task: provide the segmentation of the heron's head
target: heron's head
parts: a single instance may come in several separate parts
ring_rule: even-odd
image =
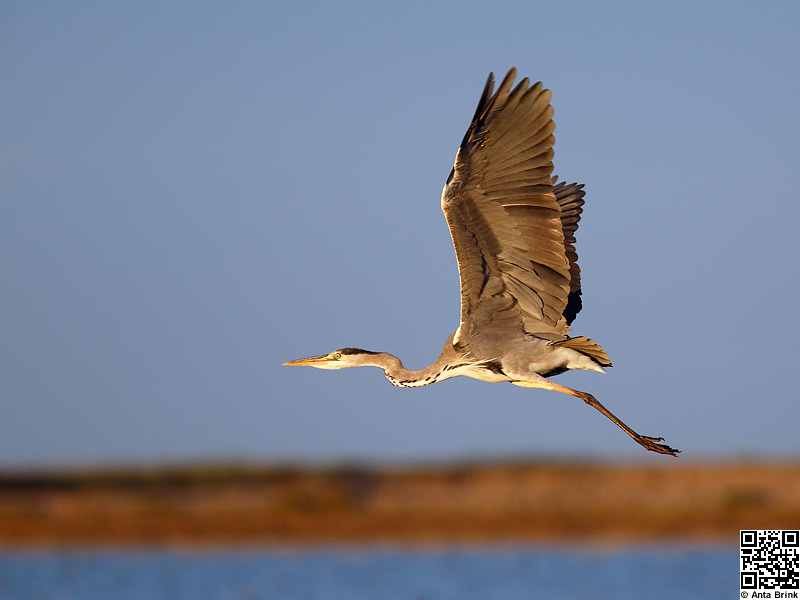
[[[353,367],[373,365],[372,360],[378,353],[356,348],[342,348],[325,355],[314,356],[290,361],[282,364],[285,366],[310,366],[323,369],[339,369]]]

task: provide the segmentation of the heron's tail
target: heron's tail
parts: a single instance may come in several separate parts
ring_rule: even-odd
[[[577,336],[560,341],[552,342],[553,345],[567,347],[586,355],[602,367],[608,367],[612,366],[610,359],[604,349],[597,343],[593,340],[582,336]]]

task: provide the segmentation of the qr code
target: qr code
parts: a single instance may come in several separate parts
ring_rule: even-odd
[[[745,590],[800,590],[800,538],[798,530],[740,530],[740,565],[742,598],[746,598]],[[770,595],[762,596],[753,593],[752,597],[798,598],[798,593],[784,593],[777,592],[774,596]]]

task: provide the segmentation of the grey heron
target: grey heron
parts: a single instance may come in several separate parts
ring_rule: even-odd
[[[642,436],[625,424],[590,394],[554,383],[547,378],[571,370],[582,369],[602,372],[612,364],[602,346],[585,336],[570,337],[570,325],[581,309],[581,283],[574,238],[584,203],[583,184],[558,182],[553,172],[554,123],[549,91],[525,78],[511,90],[517,71],[512,67],[495,91],[493,74],[489,75],[473,119],[461,143],[441,197],[441,205],[451,233],[458,264],[461,293],[460,323],[433,364],[420,370],[407,370],[398,358],[390,354],[347,347],[322,355],[290,361],[283,365],[336,369],[364,366],[380,367],[392,385],[406,387],[424,386],[458,376],[561,392],[581,399],[610,419],[647,450],[676,456],[679,451],[663,443],[663,438]]]

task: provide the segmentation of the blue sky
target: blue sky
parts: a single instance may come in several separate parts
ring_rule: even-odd
[[[0,189],[1,363],[0,466],[201,460],[432,461],[531,456],[565,456],[672,461],[648,454],[596,411],[565,395],[459,378],[416,390],[394,389],[375,368],[334,372],[280,367],[287,360],[349,346],[393,352],[413,369],[432,362],[459,321],[458,269],[438,198],[489,71],[502,76],[511,65],[554,92],[557,175],[586,183],[587,203],[578,237],[585,307],[572,327],[604,345],[615,365],[607,375],[585,372],[563,374],[556,381],[592,393],[641,434],[660,435],[685,452],[681,459],[799,456],[798,300],[800,120],[800,5],[793,2],[608,2],[271,2],[5,2],[0,10]]]

